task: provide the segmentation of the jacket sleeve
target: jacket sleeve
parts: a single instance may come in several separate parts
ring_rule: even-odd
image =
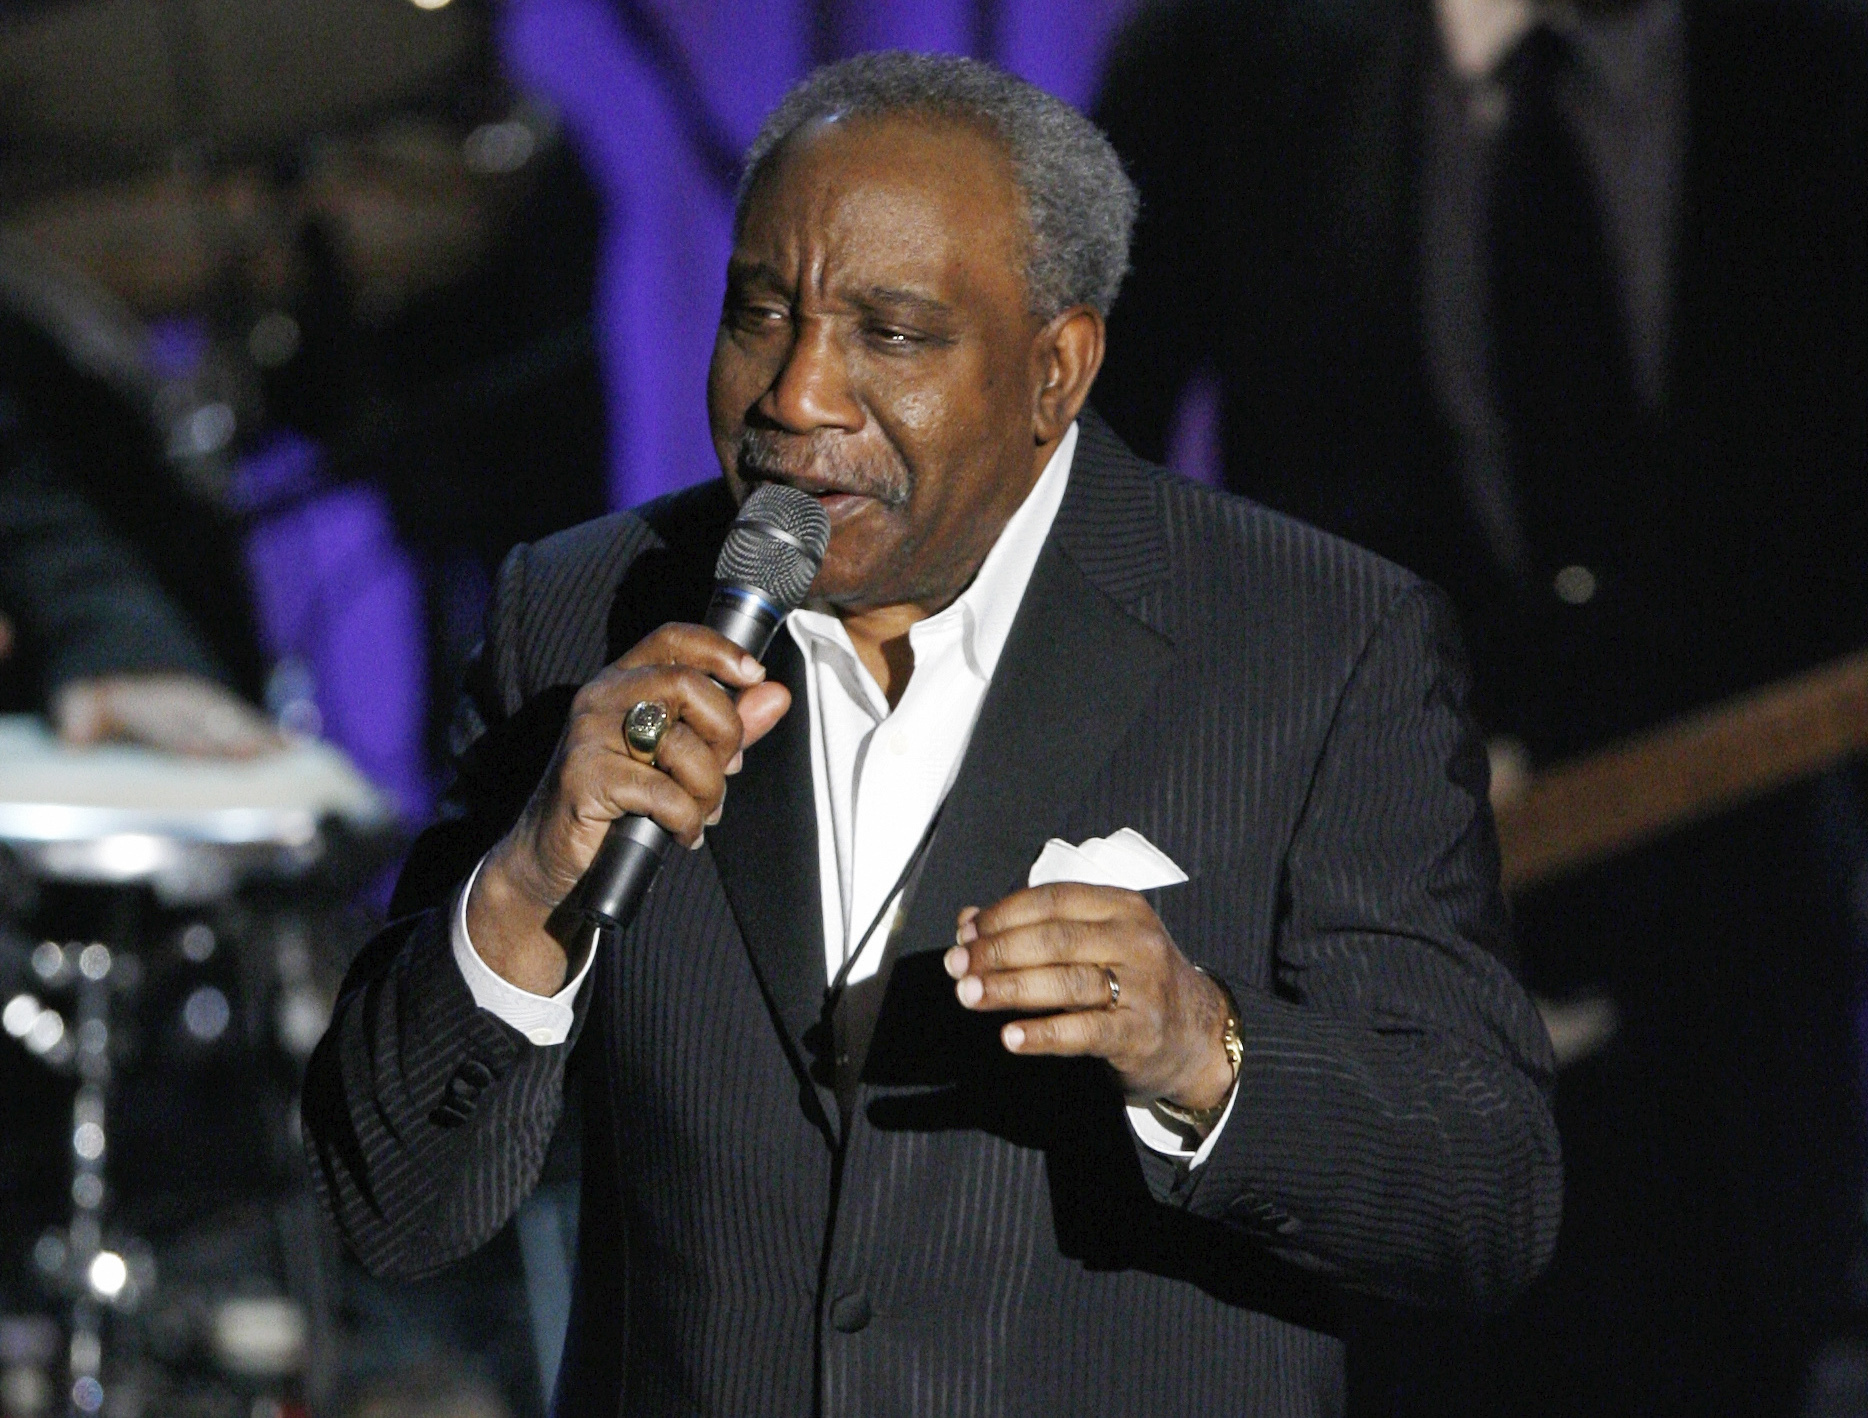
[[[46,698],[67,683],[111,675],[170,671],[225,682],[228,676],[203,640],[161,588],[138,554],[115,532],[59,465],[53,444],[6,426],[0,411],[0,605],[15,617],[42,657]]]
[[[1234,1110],[1208,1161],[1174,1180],[1172,1198],[1195,1213],[1247,1229],[1288,1260],[1364,1291],[1411,1302],[1501,1308],[1549,1263],[1561,1213],[1561,1163],[1550,1100],[1554,1067],[1542,1022],[1498,955],[1507,929],[1483,748],[1464,706],[1465,671],[1444,597],[1420,585],[1398,598],[1370,637],[1340,699],[1290,845],[1271,989],[1238,992],[1245,1050]]]
[[[562,1044],[538,1047],[474,1002],[450,950],[449,910],[461,881],[517,814],[555,744],[570,694],[542,696],[520,710],[519,673],[510,646],[524,594],[528,551],[521,547],[504,566],[455,723],[456,777],[441,821],[418,838],[398,883],[392,910],[398,917],[360,953],[347,975],[328,1030],[309,1064],[303,1104],[306,1146],[316,1190],[353,1252],[375,1275],[419,1279],[464,1256],[492,1237],[533,1189],[561,1109],[565,1068],[578,1031]]]

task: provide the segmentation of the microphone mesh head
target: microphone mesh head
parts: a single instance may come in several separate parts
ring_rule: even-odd
[[[747,496],[717,559],[715,577],[718,582],[751,587],[788,611],[802,602],[820,567],[830,536],[829,518],[816,498],[798,489],[780,483],[761,483]]]

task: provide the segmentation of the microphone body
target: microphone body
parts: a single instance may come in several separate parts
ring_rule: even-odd
[[[564,906],[592,924],[621,928],[634,918],[674,838],[646,815],[631,814],[613,821],[598,852]],[[704,624],[761,661],[787,611],[750,586],[718,585],[711,599]]]
[[[804,599],[825,555],[830,536],[828,517],[815,497],[785,484],[764,483],[749,494],[729,532],[715,567],[716,586],[703,623],[761,661],[785,616]],[[599,849],[583,876],[557,909],[547,927],[566,945],[574,970],[605,928],[626,928],[646,896],[673,837],[647,816],[631,814],[612,822]]]

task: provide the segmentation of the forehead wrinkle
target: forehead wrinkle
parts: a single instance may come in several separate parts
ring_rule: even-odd
[[[965,124],[907,125],[915,137],[906,150],[879,155],[869,142],[888,125],[866,123],[855,129],[826,126],[797,146],[773,173],[746,233],[776,255],[793,275],[781,283],[821,299],[854,300],[873,291],[902,291],[914,296],[956,296],[972,286],[979,257],[996,245],[1010,275],[1023,288],[1022,204],[1006,158],[993,138]],[[959,189],[947,137],[959,133],[971,155],[986,155],[1008,206],[1000,207],[1010,223],[970,220],[968,193]],[[983,226],[1000,238],[989,245],[977,240]]]
[[[875,303],[872,297],[896,291],[914,300],[947,303],[966,283],[967,250],[946,211],[919,191],[864,189],[840,201],[825,229],[827,293],[845,300]]]

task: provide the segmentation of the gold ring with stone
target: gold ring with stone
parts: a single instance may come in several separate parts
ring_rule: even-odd
[[[623,722],[623,737],[630,756],[640,763],[653,765],[662,742],[675,722],[666,705],[658,701],[638,701],[625,714]]]
[[[1119,981],[1112,967],[1104,966],[1102,968],[1107,982],[1109,997],[1107,1008],[1112,1010],[1119,1007],[1121,996],[1121,989]]]

